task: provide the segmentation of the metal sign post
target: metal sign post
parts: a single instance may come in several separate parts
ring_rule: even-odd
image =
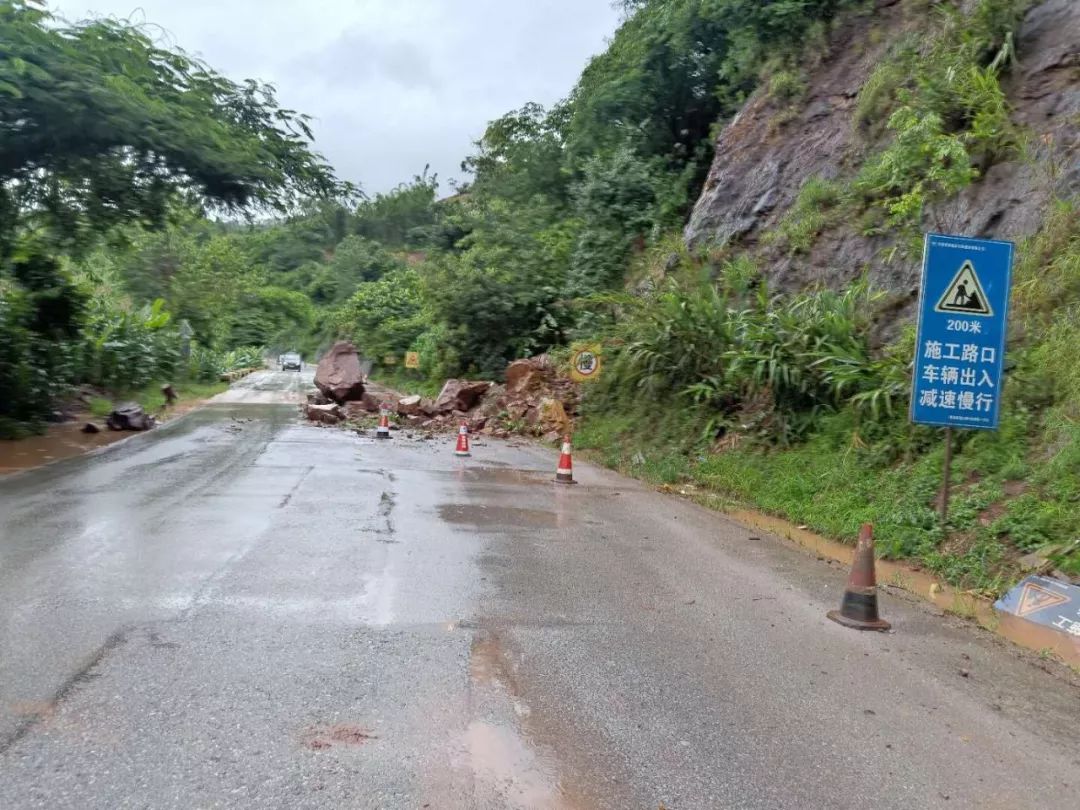
[[[913,423],[945,427],[946,446],[940,512],[943,524],[947,516],[954,428],[994,430],[999,426],[1009,296],[1014,245],[1010,242],[928,234],[925,239],[910,417]]]

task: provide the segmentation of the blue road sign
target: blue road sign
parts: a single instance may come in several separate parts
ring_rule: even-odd
[[[1080,587],[1042,576],[1029,576],[995,603],[995,608],[1015,615],[1032,622],[1056,629],[1080,639]]]
[[[990,429],[998,428],[1013,252],[1013,244],[1009,242],[926,234],[910,416],[912,422],[947,427]]]

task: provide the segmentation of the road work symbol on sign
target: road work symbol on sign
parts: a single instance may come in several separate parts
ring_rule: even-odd
[[[414,369],[420,367],[420,360],[418,352],[407,352],[405,356],[405,367]]]
[[[1024,584],[1020,597],[1019,604],[1016,610],[1016,615],[1023,617],[1041,610],[1063,604],[1070,601],[1068,596],[1050,590],[1038,584],[1029,581]]]
[[[585,382],[597,379],[601,369],[601,361],[598,348],[591,346],[576,351],[571,359],[571,377],[578,382]]]
[[[970,260],[966,260],[934,307],[937,313],[952,313],[965,315],[988,316],[993,315],[987,296]]]

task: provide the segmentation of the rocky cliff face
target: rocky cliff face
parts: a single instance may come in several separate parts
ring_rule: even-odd
[[[738,246],[752,250],[773,287],[790,290],[821,283],[842,288],[866,272],[874,286],[894,294],[884,318],[886,327],[910,316],[917,296],[919,256],[889,257],[892,238],[865,238],[852,224],[843,223],[820,234],[808,252],[794,256],[762,242],[762,235],[778,225],[808,177],[848,178],[880,144],[868,143],[854,122],[855,102],[863,84],[899,34],[926,26],[925,4],[903,0],[878,0],[874,12],[850,18],[832,35],[828,55],[810,74],[808,96],[794,114],[761,92],[719,134],[711,172],[684,233],[691,247]],[[1021,241],[1037,231],[1051,198],[1080,194],[1080,0],[1045,0],[1029,9],[1017,42],[1019,61],[1004,81],[1016,122],[1035,136],[1026,159],[995,164],[955,199],[937,205],[924,216],[924,229]]]

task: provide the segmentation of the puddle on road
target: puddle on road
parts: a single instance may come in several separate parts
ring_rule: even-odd
[[[577,805],[569,800],[560,783],[557,766],[546,761],[530,746],[516,729],[477,718],[470,723],[465,733],[470,769],[474,777],[478,795],[498,800],[498,806],[523,810],[570,810]],[[494,632],[480,631],[474,635],[470,652],[469,675],[476,687],[496,690],[511,702],[516,716],[524,721],[530,714],[528,707],[521,701],[517,684],[499,637]]]
[[[477,783],[477,790],[480,794],[489,793],[498,798],[500,806],[520,810],[571,810],[572,806],[563,795],[558,785],[553,768],[546,766],[516,733],[509,729],[476,719],[468,727],[466,737],[471,767]]]
[[[440,518],[447,523],[460,524],[492,529],[510,527],[547,528],[558,528],[561,522],[557,513],[544,510],[474,504],[441,504],[438,508]]]
[[[129,431],[112,431],[105,429],[96,434],[85,434],[81,432],[82,424],[73,422],[49,426],[47,434],[14,441],[0,440],[0,475],[39,466],[52,461],[81,455],[89,451],[137,434]]]
[[[550,484],[553,478],[553,474],[540,471],[515,468],[491,467],[462,467],[455,470],[432,471],[432,475],[438,475],[449,478],[461,483],[525,484]]]

